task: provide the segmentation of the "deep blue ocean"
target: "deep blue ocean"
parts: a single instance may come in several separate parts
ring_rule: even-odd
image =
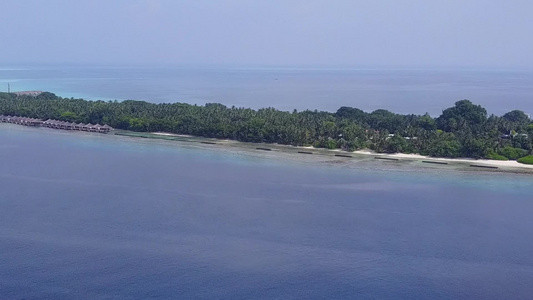
[[[272,68],[177,67],[167,66],[151,67],[48,65],[49,66],[32,66],[0,66],[0,90],[7,91],[7,83],[11,85],[12,91],[31,90],[50,91],[64,97],[80,97],[93,100],[143,100],[151,102],[184,102],[193,104],[220,103],[230,106],[258,108],[271,107],[283,110],[322,110],[334,112],[342,106],[356,107],[369,112],[380,108],[403,114],[423,114],[427,112],[434,116],[440,115],[443,109],[450,107],[458,100],[467,99],[486,108],[490,114],[502,115],[510,110],[519,109],[529,113],[533,112],[530,104],[533,93],[533,70],[479,70],[457,69],[373,69],[369,68],[349,69]]]
[[[529,175],[476,172],[371,161],[337,160],[233,148],[172,141],[158,141],[88,133],[77,133],[0,124],[0,299],[531,299],[533,292],[533,178]],[[334,111],[343,105],[370,111],[381,108],[396,112],[438,115],[457,100],[470,99],[498,116],[515,108],[530,113],[533,90],[533,71],[481,70],[237,68],[39,66],[1,66],[0,71],[0,90],[27,90],[47,90],[64,97],[111,100],[137,99],[153,102],[220,103],[242,107]]]
[[[347,160],[342,162],[315,157],[263,152],[172,141],[160,141],[0,124],[0,298],[5,299],[530,299],[533,292],[533,217],[533,179],[526,175],[460,171],[438,168],[417,169],[386,162]]]

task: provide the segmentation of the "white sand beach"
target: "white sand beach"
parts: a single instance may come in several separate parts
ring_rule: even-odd
[[[380,156],[402,159],[408,159],[423,160],[439,162],[448,162],[452,163],[456,162],[470,163],[491,167],[508,168],[512,168],[533,169],[533,165],[522,164],[516,161],[506,161],[483,159],[457,158],[440,158],[425,156],[417,154],[405,154],[401,153],[389,154],[377,153],[370,150],[357,150],[352,153],[358,154]]]
[[[151,134],[165,136],[183,137],[194,137],[190,135],[176,134],[164,132],[151,132]]]

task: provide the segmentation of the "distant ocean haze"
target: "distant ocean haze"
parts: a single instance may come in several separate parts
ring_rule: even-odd
[[[182,102],[202,105],[206,103],[221,103],[228,106],[259,108],[272,107],[282,110],[323,110],[333,112],[342,106],[355,107],[370,112],[377,109],[384,109],[403,114],[423,114],[427,112],[434,116],[439,116],[443,109],[450,107],[458,100],[467,99],[486,108],[489,113],[500,115],[514,109],[520,109],[529,114],[533,112],[530,103],[533,92],[533,71],[485,70],[432,70],[410,69],[398,70],[376,69],[309,69],[287,68],[218,68],[152,67],[94,67],[62,66],[30,67],[0,68],[0,83],[7,91],[7,83],[11,84],[11,91],[30,90],[50,91],[62,97],[73,97],[94,100],[142,100],[155,103],[170,102]]]

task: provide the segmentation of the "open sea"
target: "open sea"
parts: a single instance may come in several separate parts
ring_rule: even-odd
[[[0,91],[6,91],[9,82],[12,91],[33,90],[51,91],[62,97],[79,97],[92,100],[144,100],[150,102],[184,102],[193,104],[220,103],[230,106],[258,108],[271,107],[286,111],[316,109],[334,112],[342,106],[356,107],[370,112],[379,108],[402,114],[423,114],[427,112],[434,116],[439,116],[443,109],[453,106],[457,100],[467,99],[486,108],[490,114],[502,115],[515,108],[533,114],[531,103],[533,92],[533,70],[401,69],[341,69],[275,68],[153,67],[127,67],[59,65],[33,66],[0,66]]]
[[[0,299],[531,299],[533,292],[533,179],[530,175],[472,172],[434,168],[419,169],[388,162],[324,159],[316,156],[265,152],[214,145],[134,138],[0,124]]]

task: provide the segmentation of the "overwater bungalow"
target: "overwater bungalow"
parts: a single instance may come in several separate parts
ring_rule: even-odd
[[[17,124],[27,126],[31,124],[31,120],[30,118],[22,117],[17,117]]]
[[[44,121],[42,125],[45,127],[51,127],[51,122],[52,124],[53,120],[49,119],[45,121]]]
[[[91,131],[91,128],[95,125],[93,125],[90,123],[86,124],[82,129],[84,131]]]
[[[47,120],[44,122],[43,121],[43,125],[44,127],[53,128],[53,126],[56,121],[54,120],[49,119]]]
[[[0,123],[10,123],[22,125],[27,126],[41,126],[49,128],[68,130],[77,130],[91,132],[105,133],[109,133],[113,128],[107,124],[103,125],[97,124],[96,125],[79,123],[79,124],[68,122],[50,119],[44,121],[40,119],[14,116],[10,116],[0,115]]]
[[[43,122],[41,119],[30,118],[26,118],[25,123],[26,126],[41,126]]]
[[[110,126],[106,124],[102,126],[100,130],[102,131],[100,132],[107,133],[109,132],[114,129]]]
[[[62,121],[57,121],[54,123],[55,127],[53,128],[60,129],[64,129],[64,122]]]
[[[11,117],[9,121],[10,123],[19,124],[21,123],[19,123],[20,121],[20,117],[14,116],[15,117]]]
[[[74,123],[67,122],[66,124],[65,122],[65,129],[68,130],[74,130],[74,128],[76,124]]]

